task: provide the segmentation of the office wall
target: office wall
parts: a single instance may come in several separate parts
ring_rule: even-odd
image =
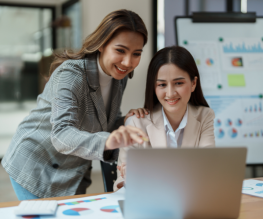
[[[147,72],[147,68],[152,56],[152,0],[131,0],[133,1],[125,0],[82,0],[82,12],[83,18],[82,22],[83,30],[83,39],[88,35],[92,33],[99,24],[104,17],[109,13],[115,10],[122,9],[126,9],[131,10],[139,14],[145,23],[148,31],[149,37],[148,42],[143,50],[143,52],[139,66],[135,70],[135,74],[132,80],[129,79],[124,95],[122,103],[121,108],[123,115],[127,113],[130,109],[142,107],[144,102],[144,96]]]

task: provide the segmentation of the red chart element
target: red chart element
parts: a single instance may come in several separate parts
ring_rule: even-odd
[[[243,66],[243,62],[241,57],[237,57],[239,58],[233,58],[232,61],[232,66],[237,67],[242,67]]]
[[[111,213],[119,213],[120,211],[119,210],[119,206],[117,205],[113,205],[111,206],[106,206],[101,208],[100,210],[104,212]]]

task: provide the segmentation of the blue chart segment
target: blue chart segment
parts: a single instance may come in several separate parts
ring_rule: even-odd
[[[258,194],[263,194],[263,191],[257,191],[259,192],[254,192]]]
[[[229,43],[229,44],[223,46],[223,49],[224,53],[263,53],[263,49],[260,42],[251,45],[247,45],[243,42],[244,43],[238,44],[235,46],[233,46],[233,43]]]
[[[91,209],[87,208],[73,208],[71,209],[70,209],[63,211],[63,214],[69,216],[78,216],[87,215],[93,213],[93,211]]]
[[[217,138],[223,138],[225,134],[223,130],[224,129],[219,128],[221,129],[216,130],[216,134]]]
[[[263,184],[263,183],[257,183],[256,186],[261,186],[262,188]]]
[[[100,210],[104,212],[111,213],[119,213],[120,211],[120,207],[117,205],[114,205],[110,206],[106,206],[101,208]]]

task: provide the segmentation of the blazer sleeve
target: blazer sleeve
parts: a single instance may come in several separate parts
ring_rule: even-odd
[[[58,70],[52,74],[52,89],[53,96],[51,102],[51,116],[50,121],[52,125],[51,136],[51,142],[58,152],[64,154],[77,156],[89,160],[100,160],[104,161],[104,151],[105,143],[110,133],[106,132],[89,133],[89,132],[79,130],[78,127],[79,122],[78,120],[79,96],[84,94],[82,89],[84,81],[82,73],[83,69],[69,60],[64,62]],[[106,160],[110,162],[114,161],[114,157],[113,160]],[[108,152],[106,158],[110,159],[108,155]]]
[[[203,122],[202,125],[200,138],[199,142],[199,146],[202,147],[215,147],[215,143],[214,128],[214,121],[215,115],[213,110],[209,108],[209,110],[205,117]]]

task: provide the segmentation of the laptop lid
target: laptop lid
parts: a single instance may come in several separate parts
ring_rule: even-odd
[[[175,149],[132,149],[127,152],[127,164],[126,189],[124,208],[124,215],[125,219],[144,219],[149,218],[153,219],[184,218],[237,218],[239,214],[242,185],[245,173],[246,159],[247,148],[179,148]]]

